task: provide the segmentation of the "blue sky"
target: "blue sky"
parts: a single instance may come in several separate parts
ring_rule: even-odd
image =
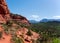
[[[6,0],[7,3],[10,10],[10,12],[14,13],[19,14],[26,17],[27,19],[32,20],[37,20],[38,21],[44,18],[53,19],[60,19],[60,0]]]

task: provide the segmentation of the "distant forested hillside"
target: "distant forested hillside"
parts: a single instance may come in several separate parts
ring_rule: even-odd
[[[51,38],[59,38],[60,37],[60,22],[58,21],[49,21],[47,22],[34,23],[30,25],[32,26],[30,28],[28,28],[40,34],[41,36],[40,41],[39,39],[40,43],[42,40],[45,41],[52,39],[51,40],[53,39]],[[47,43],[47,42],[46,41],[46,43]],[[51,42],[50,41],[50,43],[51,43]],[[60,39],[59,39],[59,40],[60,40]]]

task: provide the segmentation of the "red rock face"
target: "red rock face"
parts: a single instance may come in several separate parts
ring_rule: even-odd
[[[3,32],[2,37],[0,40],[0,43],[12,43],[10,42],[11,36],[12,35],[7,35],[4,33]]]
[[[5,0],[0,0],[0,23],[6,23],[9,18],[10,20],[10,16],[8,15],[10,15],[6,2],[5,4]],[[4,30],[2,26],[0,24],[0,32],[2,32],[2,38],[0,39],[0,43],[10,43],[11,36],[10,35],[6,35],[4,32]]]
[[[30,25],[29,21],[24,17],[20,15],[12,14],[11,12],[10,16],[12,19],[22,23],[24,23],[28,25]]]
[[[10,15],[7,5],[5,2],[5,0],[0,0],[0,15],[1,19],[0,17],[0,23],[6,23],[6,21],[10,18],[9,14]]]

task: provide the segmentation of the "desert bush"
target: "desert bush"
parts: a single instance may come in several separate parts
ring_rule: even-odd
[[[2,32],[0,32],[0,39],[2,36]]]
[[[33,35],[32,34],[30,30],[27,32],[28,37],[29,36]]]
[[[60,43],[60,39],[58,38],[53,38],[53,39],[52,43]]]
[[[15,43],[24,43],[24,41],[20,38],[16,37],[18,36],[13,36],[15,37],[12,37],[12,41]]]

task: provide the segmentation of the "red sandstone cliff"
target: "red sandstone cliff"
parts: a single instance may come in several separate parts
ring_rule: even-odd
[[[5,0],[0,0],[0,43],[16,43],[15,40],[17,41],[18,39],[22,39],[23,41],[23,43],[33,43],[32,40],[37,40],[39,36],[39,34],[37,34],[37,33],[30,30],[30,32],[27,27],[31,25],[30,24],[28,20],[24,17],[19,15],[10,14],[9,10],[6,3],[5,4]],[[28,32],[32,33],[31,34],[30,36]],[[28,33],[28,34],[27,35],[27,33]],[[17,38],[17,39],[16,40],[16,38]],[[13,41],[13,39],[14,39],[14,40]]]
[[[9,17],[10,13],[8,9],[7,4],[6,5],[5,0],[0,0],[0,23],[6,23],[7,20],[10,19],[10,15]]]

